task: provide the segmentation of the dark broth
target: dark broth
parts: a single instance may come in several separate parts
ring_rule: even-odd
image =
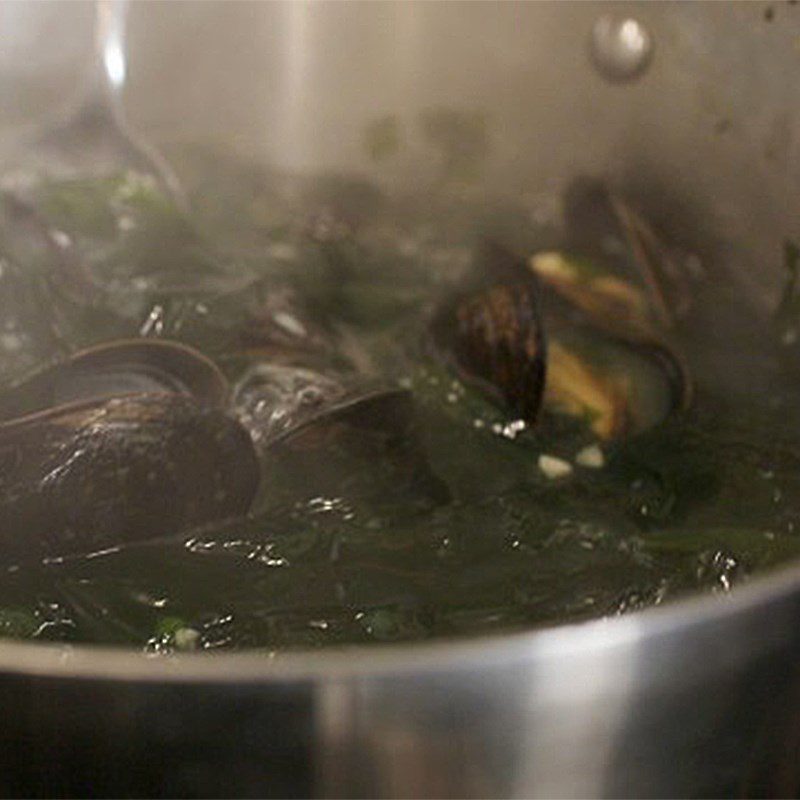
[[[185,340],[211,355],[234,380],[242,366],[226,349],[226,336],[241,322],[249,279],[292,286],[348,335],[376,373],[413,391],[420,433],[432,475],[447,488],[447,500],[425,486],[398,484],[376,464],[330,452],[320,463],[327,492],[306,489],[321,483],[288,461],[271,465],[265,476],[266,490],[250,518],[117,550],[32,566],[5,564],[0,590],[0,633],[13,637],[126,645],[160,653],[177,649],[258,648],[270,653],[292,648],[472,635],[623,614],[699,590],[725,594],[751,574],[800,554],[800,402],[785,345],[723,285],[698,282],[696,311],[683,332],[698,385],[692,409],[639,436],[603,447],[605,466],[596,470],[575,465],[575,453],[596,442],[583,426],[547,416],[537,429],[518,432],[507,417],[429,358],[421,344],[431,304],[467,266],[477,237],[489,234],[523,253],[559,242],[558,226],[535,222],[516,205],[450,197],[393,204],[367,183],[336,178],[291,181],[252,167],[187,151],[179,158],[197,208],[196,230],[191,230],[147,182],[130,175],[40,186],[34,202],[49,226],[68,236],[106,286],[110,313],[72,300],[58,306],[60,333],[73,348],[119,336],[146,335]],[[48,269],[48,255],[35,251],[29,264],[4,262],[0,308],[4,355],[0,376],[6,384],[57,354],[48,335],[30,324],[52,291],[28,277]],[[544,474],[537,461],[545,453],[570,461],[572,473],[557,480]]]

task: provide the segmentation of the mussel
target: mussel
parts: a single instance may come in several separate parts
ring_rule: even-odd
[[[431,326],[432,341],[438,354],[443,354],[462,380],[507,405],[511,413],[531,423],[535,421],[540,407],[545,383],[547,361],[545,336],[539,301],[540,292],[536,276],[507,251],[492,243],[485,243],[479,257],[482,264],[490,265],[490,269],[480,269],[462,290],[449,299],[438,309]]]
[[[547,386],[542,400],[549,410],[582,418],[601,439],[610,439],[640,432],[661,422],[672,412],[689,404],[692,388],[688,369],[678,349],[657,322],[643,292],[632,284],[592,263],[556,252],[546,252],[533,255],[528,263],[548,293],[548,310],[544,318],[550,338]]]
[[[190,396],[203,405],[223,408],[228,398],[228,387],[226,379],[212,361],[195,349],[176,342],[151,339],[129,339],[98,345],[76,353],[66,359],[33,374],[0,395],[0,422],[81,401],[102,399],[131,394],[176,394]]]
[[[411,392],[401,388],[350,377],[277,364],[259,363],[249,369],[234,389],[233,406],[236,415],[251,434],[265,471],[273,474],[274,480],[263,481],[271,488],[282,483],[292,494],[298,490],[310,497],[331,493],[383,500],[400,495],[410,503],[443,503],[449,500],[448,488],[431,470],[416,429]]]
[[[214,365],[196,350],[166,341],[134,340],[115,342],[83,351],[34,375],[0,397],[0,552],[6,558],[24,560],[91,552],[132,542],[167,536],[209,522],[246,513],[257,491],[260,469],[248,432],[226,413],[227,384]]]
[[[557,251],[538,252],[526,262],[494,244],[482,248],[475,273],[458,292],[441,303],[435,311],[430,329],[434,352],[453,366],[459,377],[505,405],[511,413],[529,423],[535,422],[540,409],[582,418],[599,438],[608,439],[636,433],[659,423],[673,411],[689,404],[692,388],[688,369],[667,328],[675,319],[653,280],[654,261],[648,258],[641,286],[595,261]],[[618,199],[613,206],[631,243],[647,228]],[[635,262],[645,254],[643,243],[632,255]]]
[[[350,419],[366,426],[381,427],[401,433],[408,430],[412,419],[411,397],[406,389],[361,383],[350,385],[341,377],[303,368],[260,362],[248,369],[234,389],[233,406],[238,417],[251,432],[254,441],[270,448],[281,442],[298,438],[307,429],[327,427],[335,421]]]

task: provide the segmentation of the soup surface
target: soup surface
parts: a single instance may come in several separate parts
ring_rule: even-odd
[[[789,292],[781,320],[761,320],[720,277],[725,270],[670,241],[671,256],[684,270],[692,301],[671,334],[691,376],[694,396],[640,429],[608,433],[601,414],[564,414],[565,403],[546,404],[533,426],[469,382],[431,341],[431,321],[479,260],[480,242],[496,242],[521,257],[571,250],[624,269],[636,261],[613,226],[584,231],[564,221],[562,198],[552,198],[546,209],[445,188],[425,199],[389,198],[367,182],[341,177],[290,178],[196,147],[174,155],[195,207],[191,220],[179,215],[145,176],[133,174],[44,182],[7,193],[0,240],[0,379],[6,392],[42,368],[99,343],[138,337],[183,342],[211,358],[233,387],[232,416],[258,418],[262,395],[248,396],[248,385],[281,384],[268,424],[277,426],[305,391],[314,404],[327,389],[307,375],[326,375],[377,392],[377,406],[352,406],[343,421],[310,425],[300,445],[260,451],[259,491],[245,514],[175,530],[150,520],[146,541],[114,544],[114,513],[103,546],[91,552],[25,557],[26,527],[10,511],[0,512],[2,541],[18,543],[0,555],[0,633],[9,637],[125,645],[160,654],[189,649],[256,648],[270,654],[293,648],[473,635],[624,614],[697,590],[724,595],[755,572],[800,554],[800,395]],[[7,483],[16,469],[7,426],[0,426],[0,468]],[[371,414],[380,420],[378,442],[360,429]],[[174,498],[164,493],[164,520]]]

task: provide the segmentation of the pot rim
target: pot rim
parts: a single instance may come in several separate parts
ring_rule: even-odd
[[[378,645],[356,645],[280,653],[273,658],[254,651],[227,653],[188,652],[166,656],[153,656],[137,650],[118,647],[13,641],[0,642],[0,674],[26,675],[41,678],[112,681],[134,683],[207,684],[281,684],[303,682],[317,683],[375,678],[403,678],[445,671],[486,669],[525,662],[563,660],[593,652],[598,654],[651,638],[666,636],[687,628],[723,622],[787,598],[800,588],[800,560],[757,577],[722,597],[707,592],[695,594],[623,616],[602,618],[524,631],[464,638]]]

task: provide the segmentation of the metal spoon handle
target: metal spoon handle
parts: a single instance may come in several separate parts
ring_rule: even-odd
[[[88,117],[103,118],[123,137],[134,161],[143,161],[146,169],[156,177],[162,189],[182,212],[188,211],[188,202],[180,182],[170,165],[158,149],[139,136],[130,128],[125,117],[122,96],[127,76],[126,31],[129,6],[129,0],[95,0],[93,56],[88,86],[83,104],[83,114]]]
[[[126,27],[129,4],[129,0],[95,0],[94,35],[94,56],[92,62],[90,80],[90,98],[93,94],[96,99],[110,104],[115,114],[121,112],[121,96],[127,74],[127,66],[125,46],[126,40]]]
[[[105,118],[115,124],[123,119],[122,95],[127,76],[126,39],[126,28],[129,0],[94,0],[94,10],[92,55],[82,88],[78,116],[88,120]]]

